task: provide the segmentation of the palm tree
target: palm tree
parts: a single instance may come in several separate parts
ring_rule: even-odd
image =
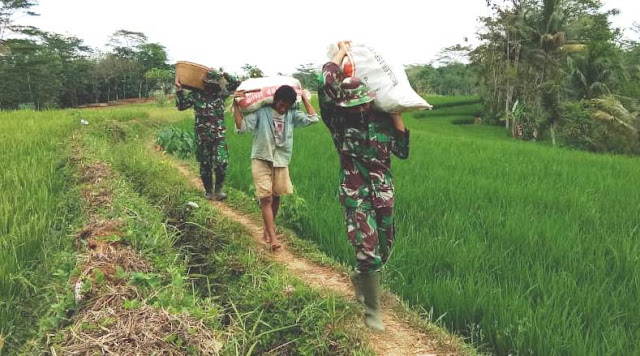
[[[575,54],[567,58],[567,64],[574,94],[580,99],[591,99],[599,96],[611,94],[611,91],[607,83],[614,82],[615,66],[610,57],[598,56],[594,50],[589,48],[583,53]]]
[[[587,100],[592,106],[594,110],[592,116],[597,119],[605,121],[614,122],[626,128],[635,134],[638,134],[637,122],[638,120],[638,113],[629,111],[614,95],[609,95],[598,98]]]

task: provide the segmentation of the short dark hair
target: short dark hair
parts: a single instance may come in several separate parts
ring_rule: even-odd
[[[285,102],[285,103],[293,105],[296,101],[297,97],[297,93],[295,92],[294,88],[288,85],[281,85],[276,91],[274,95],[274,103],[281,101]]]

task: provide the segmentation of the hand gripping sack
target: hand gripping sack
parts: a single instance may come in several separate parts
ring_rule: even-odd
[[[273,103],[273,98],[277,89],[283,85],[288,85],[294,88],[294,89],[298,95],[298,101],[302,100],[300,97],[302,89],[299,80],[292,77],[284,76],[272,76],[274,77],[251,78],[242,82],[236,91],[245,91],[245,97],[240,100],[236,99],[236,102],[239,106],[244,114],[254,112],[266,105],[269,105]],[[311,95],[307,92],[306,92],[307,99]]]
[[[376,92],[375,106],[379,109],[386,112],[401,112],[413,110],[429,109],[433,107],[416,93],[411,87],[403,67],[399,65],[388,63],[384,56],[371,47],[358,43],[351,43],[349,52],[343,61],[341,68],[348,77],[357,77],[367,85],[371,90]],[[331,59],[339,49],[335,44],[329,46],[328,55]]]

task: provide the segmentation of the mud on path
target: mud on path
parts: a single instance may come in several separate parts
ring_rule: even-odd
[[[270,254],[275,261],[285,266],[289,271],[312,287],[320,291],[329,290],[346,299],[355,299],[351,283],[347,275],[328,267],[318,265],[296,255],[292,253],[285,243],[276,252],[270,253],[263,241],[262,222],[254,220],[250,217],[230,207],[224,202],[210,202],[227,218],[239,223],[247,229],[255,243],[264,247],[264,252]],[[457,345],[442,340],[415,329],[393,312],[392,307],[393,301],[389,302],[386,297],[382,301],[383,319],[387,330],[383,333],[368,332],[368,336],[371,347],[380,355],[457,355],[463,353]],[[203,190],[202,184],[198,176],[190,171],[188,167],[173,159],[168,160],[184,175],[193,186]]]

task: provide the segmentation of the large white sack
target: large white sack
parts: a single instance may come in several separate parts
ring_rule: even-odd
[[[341,68],[347,76],[360,78],[371,90],[376,92],[375,106],[379,109],[386,112],[400,112],[412,110],[431,109],[430,105],[412,89],[402,65],[387,62],[387,59],[373,48],[361,43],[351,43],[350,48],[342,63]],[[335,43],[328,47],[327,55],[331,59],[338,51],[338,47]]]
[[[300,97],[302,88],[300,82],[296,78],[285,76],[273,76],[271,77],[251,78],[242,82],[236,90],[237,91],[245,91],[245,97],[240,100],[236,99],[236,103],[240,106],[242,112],[246,114],[247,113],[255,112],[262,107],[273,103],[273,97],[277,89],[283,85],[288,85],[294,88],[298,96],[297,100],[300,101]],[[310,95],[307,91],[305,96],[310,97]]]

